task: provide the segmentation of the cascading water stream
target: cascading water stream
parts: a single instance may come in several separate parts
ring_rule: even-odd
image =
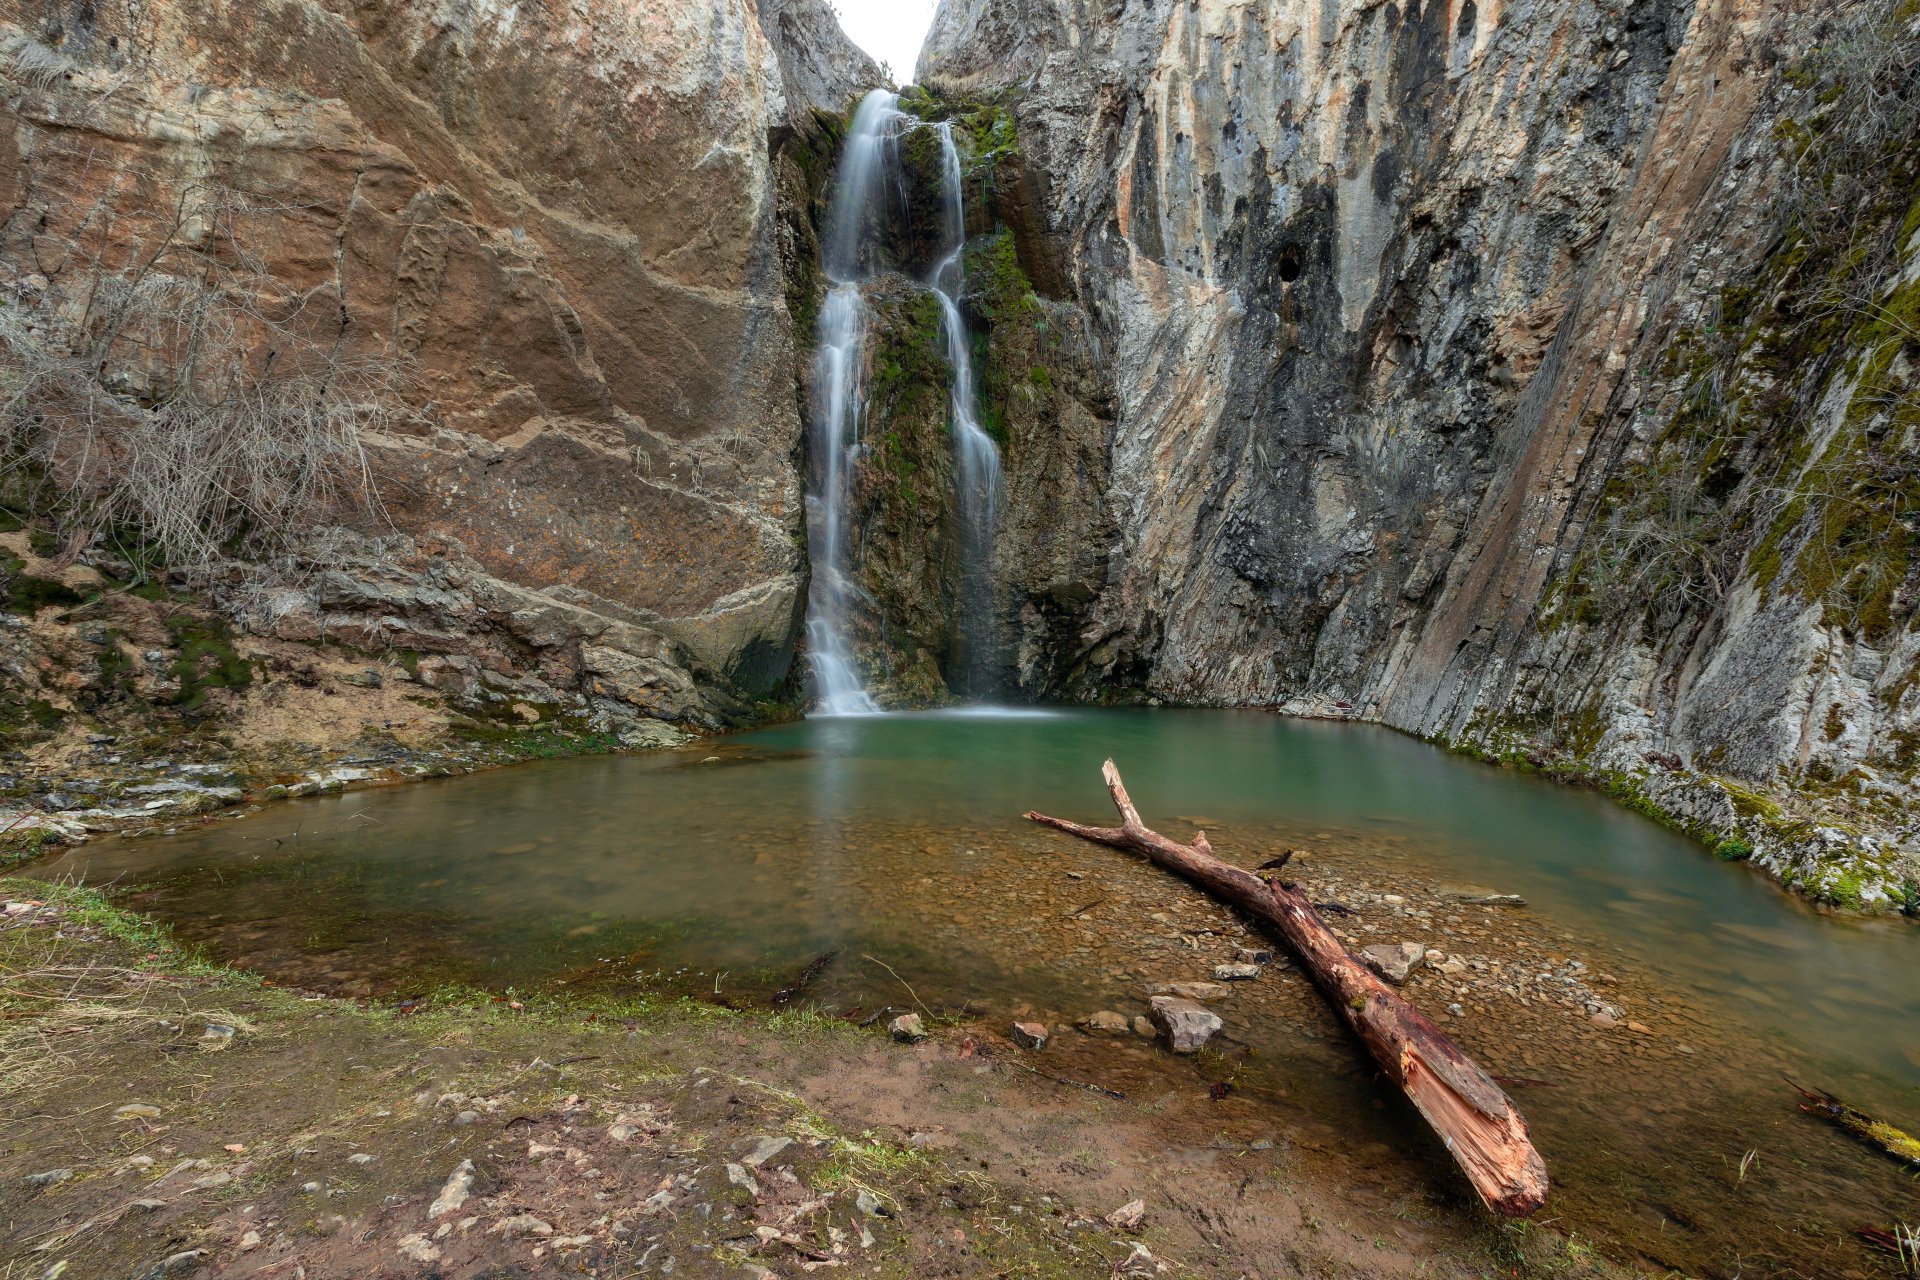
[[[832,285],[819,317],[819,341],[815,356],[808,515],[809,553],[812,567],[807,630],[820,715],[874,714],[880,709],[864,686],[854,661],[847,630],[853,594],[847,554],[848,505],[864,410],[867,309],[859,285],[871,275],[873,242],[869,225],[881,208],[901,118],[894,93],[878,89],[867,95],[855,113],[844,148],[822,252],[822,267]]]
[[[843,151],[822,249],[822,268],[832,285],[819,316],[810,440],[808,535],[812,571],[807,628],[819,715],[862,715],[880,710],[860,678],[849,636],[849,619],[858,595],[849,562],[849,507],[865,409],[865,350],[870,322],[862,287],[882,265],[878,260],[890,186],[899,179],[898,138],[911,117],[899,110],[897,94],[877,89],[866,96],[854,114]],[[991,693],[998,621],[992,598],[991,553],[1001,477],[998,449],[979,421],[969,336],[956,299],[964,283],[965,212],[961,164],[951,125],[942,122],[936,128],[942,151],[941,257],[926,284],[939,303],[948,364],[952,373],[951,406],[961,558],[956,679],[964,692],[978,696]]]
[[[959,599],[960,659],[957,672],[964,692],[976,696],[992,695],[997,617],[993,597],[991,558],[1001,479],[1000,456],[995,442],[979,423],[970,340],[956,298],[964,286],[965,212],[962,170],[950,122],[937,125],[942,148],[942,242],[947,251],[928,281],[940,305],[948,362],[952,373],[951,412],[956,454],[956,499],[961,535],[961,587]]]

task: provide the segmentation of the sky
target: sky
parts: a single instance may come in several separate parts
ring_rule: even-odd
[[[853,41],[878,61],[888,64],[895,80],[900,83],[911,82],[922,42],[932,18],[936,0],[830,0],[845,32]]]

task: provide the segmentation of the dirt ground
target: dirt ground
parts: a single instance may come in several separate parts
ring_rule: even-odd
[[[185,956],[161,930],[81,889],[17,880],[0,884],[0,1067],[0,1277],[480,1277],[805,1274],[837,1270],[899,1276],[1592,1277],[1622,1276],[1546,1225],[1496,1223],[1450,1183],[1386,1176],[1337,1144],[1279,1137],[1258,1099],[1177,1088],[1143,1054],[1118,1101],[1030,1072],[1033,1059],[979,1027],[948,1026],[912,1047],[815,1013],[744,1013],[645,999],[502,1000],[458,991],[384,1008],[286,990]],[[1137,1225],[1119,1210],[1142,1201]]]

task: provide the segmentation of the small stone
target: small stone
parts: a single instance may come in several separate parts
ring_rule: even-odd
[[[751,1168],[758,1168],[794,1144],[791,1138],[780,1136],[767,1136],[759,1139],[753,1149],[742,1158],[742,1163]]]
[[[761,1189],[757,1179],[741,1164],[727,1161],[725,1169],[729,1182],[734,1186],[744,1190],[751,1196],[758,1197]]]
[[[209,1047],[222,1047],[233,1039],[236,1031],[233,1027],[221,1024],[209,1024],[204,1028],[200,1038],[204,1041],[213,1042]]]
[[[58,1168],[42,1172],[28,1175],[23,1180],[30,1185],[39,1186],[50,1186],[70,1180],[74,1175],[70,1168]]]
[[[1108,1214],[1104,1219],[1108,1225],[1118,1229],[1132,1231],[1138,1229],[1144,1218],[1146,1210],[1144,1199],[1134,1199]]]
[[[211,1189],[229,1184],[233,1180],[231,1172],[223,1170],[202,1177],[194,1181],[192,1185],[194,1189],[204,1190]]]
[[[469,1109],[458,1112],[453,1118],[453,1124],[460,1126],[468,1126],[478,1123],[481,1118],[479,1111]]]
[[[1043,1023],[1027,1021],[1016,1021],[1012,1027],[1012,1037],[1019,1046],[1032,1050],[1040,1050],[1045,1046],[1049,1038],[1048,1027]]]
[[[431,1243],[424,1233],[412,1233],[399,1239],[396,1244],[397,1250],[401,1256],[415,1262],[425,1263],[438,1260],[442,1256],[440,1249]]]
[[[1361,958],[1368,967],[1385,980],[1396,985],[1402,984],[1426,961],[1428,954],[1423,945],[1415,942],[1403,942],[1396,944],[1376,944],[1362,949]]]
[[[1153,996],[1149,1002],[1155,1018],[1165,1030],[1169,1044],[1175,1053],[1196,1053],[1224,1025],[1220,1017],[1194,1001],[1174,996]]]
[[[1123,1036],[1129,1033],[1130,1027],[1129,1021],[1124,1015],[1108,1010],[1101,1010],[1081,1021],[1080,1026],[1087,1034],[1099,1036]]]
[[[1604,1010],[1596,1012],[1591,1016],[1590,1021],[1593,1026],[1599,1029],[1607,1030],[1616,1028],[1619,1024],[1617,1018]]]
[[[552,1236],[553,1227],[548,1223],[531,1214],[523,1213],[500,1220],[487,1229],[488,1234],[502,1234],[510,1238],[517,1238],[529,1236]]]
[[[1228,994],[1228,988],[1218,982],[1191,981],[1161,984],[1148,988],[1149,995],[1172,995],[1191,1000],[1202,1001],[1219,998]]]
[[[1638,1034],[1647,1035],[1652,1034],[1652,1029],[1645,1024],[1638,1021],[1630,1020],[1626,1023],[1628,1031]]]
[[[1150,1019],[1144,1016],[1136,1015],[1132,1020],[1132,1028],[1135,1035],[1144,1039],[1154,1039],[1157,1035],[1156,1028]]]
[[[350,1163],[358,1165],[364,1165],[372,1163],[375,1158],[372,1154],[361,1152],[357,1152],[350,1155],[348,1159]]]
[[[309,1194],[316,1194],[322,1190],[322,1184],[317,1181],[310,1181],[303,1184],[300,1189],[302,1193]]]
[[[260,1246],[262,1239],[257,1231],[249,1230],[240,1239],[237,1246],[240,1252],[248,1252]]]
[[[1270,948],[1255,948],[1236,945],[1233,950],[1235,962],[1258,965],[1267,965],[1274,962],[1275,954]]]
[[[155,1119],[160,1117],[162,1113],[160,1108],[147,1104],[134,1103],[124,1105],[116,1109],[114,1113],[114,1118],[120,1120],[147,1119]]]
[[[176,1253],[165,1258],[156,1269],[162,1274],[172,1274],[185,1271],[199,1263],[206,1253],[203,1248]]]
[[[432,1220],[457,1210],[464,1205],[470,1194],[475,1175],[475,1167],[470,1159],[462,1161],[450,1175],[429,1208],[428,1217]]]
[[[629,1141],[644,1132],[640,1126],[630,1123],[617,1123],[610,1126],[607,1131],[609,1137],[615,1141],[624,1142]]]
[[[885,1203],[877,1196],[865,1187],[860,1187],[856,1195],[856,1206],[861,1213],[871,1217],[886,1217],[891,1215]]]
[[[1257,979],[1261,972],[1259,965],[1251,963],[1220,964],[1213,969],[1213,977],[1218,982],[1246,981]]]
[[[928,1034],[919,1013],[907,1013],[894,1018],[889,1024],[889,1032],[894,1040],[904,1043],[916,1043],[928,1039]]]

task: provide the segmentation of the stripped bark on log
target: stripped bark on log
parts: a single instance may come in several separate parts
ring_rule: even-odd
[[[1135,851],[1272,926],[1389,1077],[1403,1091],[1441,1139],[1483,1201],[1497,1214],[1529,1216],[1544,1203],[1549,1183],[1544,1162],[1532,1144],[1526,1122],[1499,1086],[1438,1027],[1378,978],[1340,942],[1316,912],[1306,893],[1292,884],[1263,878],[1215,857],[1203,831],[1190,846],[1177,843],[1143,825],[1114,764],[1108,760],[1103,773],[1123,825],[1096,828],[1029,811],[1026,818],[1095,842]]]

